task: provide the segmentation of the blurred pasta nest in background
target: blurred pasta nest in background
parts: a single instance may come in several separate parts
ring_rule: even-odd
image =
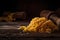
[[[56,31],[54,30],[58,30],[58,28],[51,20],[44,17],[36,17],[31,20],[29,25],[25,26],[21,26],[17,29],[23,30],[23,32],[35,32],[46,33],[50,33]]]

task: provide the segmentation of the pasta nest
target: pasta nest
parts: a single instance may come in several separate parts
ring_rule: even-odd
[[[23,30],[25,32],[35,32],[46,33],[50,33],[56,30],[58,30],[58,28],[50,19],[48,20],[47,18],[43,17],[39,18],[41,17],[36,17],[31,20],[29,25],[25,26],[21,26],[17,29]]]

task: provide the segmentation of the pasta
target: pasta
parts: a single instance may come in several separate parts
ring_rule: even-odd
[[[25,32],[35,32],[46,33],[50,33],[55,30],[58,30],[58,28],[52,21],[47,19],[48,18],[43,17],[39,18],[40,17],[37,17],[33,18],[30,22],[30,23],[27,27],[25,26],[21,26],[23,27],[19,28]]]

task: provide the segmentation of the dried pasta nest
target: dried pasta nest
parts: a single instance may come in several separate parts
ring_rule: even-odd
[[[37,17],[33,18],[30,22],[30,23],[27,27],[25,26],[21,26],[17,29],[23,30],[25,32],[35,32],[46,33],[50,33],[56,30],[58,30],[58,28],[52,21],[47,19],[48,18],[43,17],[39,18],[40,17]]]

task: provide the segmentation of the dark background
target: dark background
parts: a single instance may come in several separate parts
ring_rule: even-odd
[[[35,0],[37,1],[31,0],[0,0],[0,15],[2,15],[4,11],[9,11],[13,12],[20,11],[25,11],[29,17],[30,17],[39,16],[39,12],[42,10],[46,9],[51,10],[55,10],[60,7],[59,3],[60,5],[60,1],[56,0],[57,1],[51,0]],[[33,16],[33,15],[34,15],[35,16]]]

